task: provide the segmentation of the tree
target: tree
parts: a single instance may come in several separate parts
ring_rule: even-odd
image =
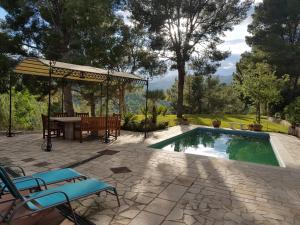
[[[183,93],[186,70],[186,64],[191,60],[191,56],[196,52],[201,55],[205,52],[209,51],[216,52],[216,45],[222,42],[219,37],[224,31],[232,29],[232,26],[239,23],[245,16],[252,2],[251,0],[242,1],[238,0],[222,0],[218,1],[208,0],[204,1],[176,0],[129,0],[129,8],[132,13],[132,19],[142,25],[146,30],[152,34],[152,48],[156,50],[162,50],[163,56],[171,60],[175,64],[171,67],[177,69],[178,73],[178,87],[177,116],[181,119],[183,111]],[[205,49],[203,52],[203,45]]]
[[[27,1],[23,0],[15,1],[6,1],[1,1],[0,6],[4,8],[8,13],[5,21],[1,27],[7,34],[10,34],[21,40],[22,46],[26,46],[28,54],[35,56],[42,55],[47,58],[72,63],[99,66],[103,66],[107,61],[107,50],[113,46],[115,38],[117,38],[116,31],[118,27],[116,25],[119,21],[115,16],[113,12],[115,8],[114,1],[112,0],[97,1],[91,0],[76,0],[78,1],[66,0],[62,1],[58,0],[37,0]],[[65,109],[70,114],[74,113],[71,84],[69,81],[64,90]],[[27,84],[33,91],[36,90],[38,85],[31,79]],[[39,89],[44,89],[43,86]]]
[[[166,72],[167,68],[163,60],[160,59],[157,53],[149,51],[150,45],[149,38],[149,34],[139,26],[135,25],[131,26],[124,25],[122,27],[122,38],[115,49],[112,51],[111,58],[114,58],[114,63],[113,68],[118,71],[126,72],[134,74],[138,72],[141,75],[146,78],[146,77],[150,78],[156,76],[162,75]],[[117,88],[117,96],[119,100],[119,108],[120,114],[126,113],[125,96],[125,91],[134,89],[129,83],[124,82],[118,84]]]
[[[288,121],[291,122],[292,126],[295,126],[300,124],[300,97],[297,97],[294,101],[287,106],[286,105],[285,112],[286,116]]]
[[[247,39],[247,43],[253,48],[251,49],[262,51],[264,55],[263,60],[269,64],[276,68],[276,74],[278,77],[282,77],[286,74],[290,74],[290,87],[288,93],[289,102],[296,97],[299,92],[300,63],[299,65],[300,51],[300,1],[296,0],[265,0],[255,7],[255,12],[253,15],[253,22],[250,24],[248,29],[251,35]]]
[[[16,64],[16,58],[21,55],[25,55],[25,53],[20,46],[20,41],[19,39],[0,31],[0,44],[1,42],[0,49],[0,93],[4,93],[8,91],[9,85],[9,78],[8,74],[13,66]],[[16,82],[16,78],[12,78],[13,84]],[[12,56],[16,57],[14,58],[10,57]]]
[[[256,108],[256,120],[260,125],[261,119],[261,106],[263,103],[268,104],[280,101],[280,90],[284,84],[285,80],[279,79],[275,76],[275,72],[270,65],[263,63],[257,63],[254,68],[251,66],[243,72],[242,83],[235,83],[237,89],[241,91],[244,95],[250,98],[254,104]]]

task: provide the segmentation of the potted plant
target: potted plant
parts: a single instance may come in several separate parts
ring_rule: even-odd
[[[181,120],[180,123],[182,125],[189,125],[189,122],[187,118],[183,115]]]
[[[219,128],[221,124],[221,120],[216,119],[215,118],[212,122],[213,127],[215,128]]]
[[[255,121],[253,123],[248,125],[248,129],[251,131],[262,131],[263,125],[262,126],[259,122]]]
[[[253,124],[249,124],[248,127],[249,130],[251,131],[255,130],[253,128]]]
[[[253,126],[253,131],[262,131],[263,126],[259,123],[254,123]]]

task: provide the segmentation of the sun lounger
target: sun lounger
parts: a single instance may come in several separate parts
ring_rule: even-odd
[[[41,189],[41,186],[43,186],[66,181],[75,181],[76,179],[81,180],[81,179],[85,179],[85,176],[76,171],[75,170],[70,168],[62,169],[51,170],[43,172],[33,174],[29,176],[25,176],[25,171],[20,167],[16,167],[21,171],[23,176],[12,179],[12,180],[16,187],[19,191],[32,189],[35,188]],[[0,183],[0,197],[8,191],[8,190],[4,183]],[[13,168],[13,166],[9,166],[3,167],[2,165],[2,169]]]
[[[98,180],[94,179],[88,179],[74,183],[69,183],[30,194],[25,196],[19,191],[14,183],[5,170],[5,169],[0,167],[0,178],[14,198],[14,202],[9,210],[3,215],[0,215],[5,223],[10,224],[13,220],[22,217],[31,215],[42,211],[48,209],[61,205],[68,205],[72,211],[73,215],[74,223],[77,225],[76,218],[73,210],[71,206],[71,201],[81,199],[95,194],[99,195],[101,192],[105,191],[112,194],[116,196],[119,207],[120,205],[116,188],[108,184]],[[29,212],[18,217],[18,211],[25,207]]]

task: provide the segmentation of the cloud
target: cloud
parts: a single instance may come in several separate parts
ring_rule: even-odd
[[[0,9],[0,19],[4,19],[7,13],[1,6]]]
[[[246,44],[245,38],[250,35],[248,32],[248,26],[252,21],[252,15],[254,12],[254,6],[252,6],[248,12],[247,14],[247,18],[239,24],[235,26],[234,26],[232,31],[226,31],[222,39],[225,42],[218,46],[218,49],[224,51],[230,51],[232,55],[232,56],[228,58],[221,62],[221,66],[217,73],[218,74],[226,76],[230,76],[235,70],[235,64],[239,61],[240,57],[240,55],[246,51],[251,51],[251,47]],[[260,3],[264,1],[262,0],[255,0],[255,5],[259,4]]]
[[[222,60],[221,65],[217,71],[216,74],[222,76],[230,76],[235,72],[236,66],[235,66],[237,61],[238,62],[240,59],[240,54],[232,54],[232,55],[223,61]]]

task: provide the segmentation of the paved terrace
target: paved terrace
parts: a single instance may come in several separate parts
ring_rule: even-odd
[[[123,132],[120,138],[115,143],[108,145],[101,144],[97,141],[88,141],[81,143],[57,139],[53,141],[53,151],[49,153],[41,151],[41,134],[34,134],[20,135],[13,138],[0,137],[0,161],[17,165],[23,165],[29,173],[65,166],[95,156],[100,156],[75,168],[84,174],[101,179],[117,187],[121,200],[121,207],[117,207],[117,202],[113,196],[103,194],[99,197],[94,196],[74,204],[78,212],[97,224],[102,225],[201,225],[235,225],[239,224],[258,225],[300,225],[300,139],[280,134],[272,134],[280,148],[285,150],[280,152],[284,155],[286,168],[259,165],[192,155],[154,150],[146,147],[151,144],[193,128],[188,126],[182,127],[177,126],[161,132],[155,132],[144,144],[142,134]],[[110,168],[126,167],[132,172],[122,173],[114,173]],[[106,151],[100,155],[98,152],[108,149],[120,152]],[[127,172],[124,168],[117,172]]]

